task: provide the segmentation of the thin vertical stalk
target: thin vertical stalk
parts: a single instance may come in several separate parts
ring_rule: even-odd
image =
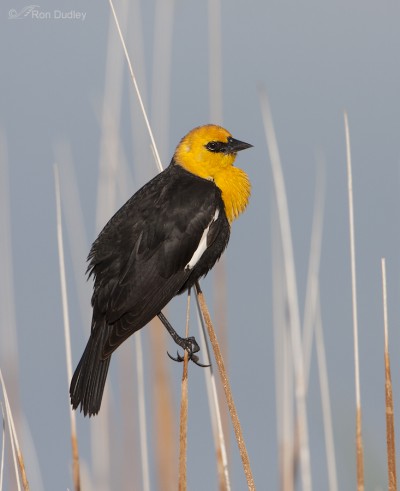
[[[62,211],[66,243],[68,244],[72,261],[72,268],[74,279],[74,287],[79,303],[82,325],[86,327],[86,334],[89,334],[90,326],[90,310],[88,307],[90,304],[90,282],[82,282],[82,265],[86,260],[88,249],[88,239],[83,217],[81,202],[74,165],[71,146],[67,140],[60,140],[55,143],[54,148],[55,162],[57,162],[59,177],[60,175],[60,190]]]
[[[139,423],[141,458],[143,491],[150,491],[150,478],[148,454],[147,433],[146,405],[145,402],[144,377],[142,340],[140,331],[135,335],[136,361],[137,378],[138,390],[138,401]]]
[[[153,412],[153,433],[156,437],[154,442],[155,466],[154,474],[157,479],[157,484],[153,487],[161,491],[165,491],[176,490],[178,479],[178,458],[179,452],[178,448],[175,409],[173,394],[169,372],[168,357],[165,356],[165,346],[167,333],[159,321],[156,319],[151,322],[158,325],[150,325],[150,342],[152,347],[151,352],[151,385],[153,396],[152,400]]]
[[[18,422],[21,405],[19,399],[19,375],[18,377],[19,368],[18,364],[19,358],[17,329],[13,263],[13,251],[11,221],[11,209],[10,182],[7,143],[7,136],[0,126],[0,244],[0,269],[1,273],[0,288],[0,359],[9,390],[9,397],[13,405],[15,418]]]
[[[392,389],[389,349],[388,332],[387,294],[386,267],[386,262],[384,258],[381,259],[382,277],[383,307],[384,327],[384,349],[385,371],[385,389],[386,423],[387,454],[388,464],[388,475],[389,491],[397,491],[396,455],[395,444],[395,428],[394,409]]]
[[[320,267],[321,251],[325,197],[325,167],[322,159],[318,159],[317,164],[313,218],[309,259],[308,268],[306,293],[303,323],[303,345],[305,372],[306,391],[308,391],[309,375],[312,351],[312,343],[317,314],[319,294],[319,271]]]
[[[216,452],[219,487],[220,491],[231,491],[227,452],[222,421],[220,404],[218,396],[215,377],[211,361],[210,352],[206,336],[206,330],[199,303],[198,297],[196,294],[196,301],[198,309],[197,314],[200,336],[201,351],[204,357],[204,363],[211,366],[204,370],[205,379],[207,391],[209,408],[215,448]]]
[[[306,390],[308,390],[309,376],[312,348],[312,340],[315,331],[318,370],[320,385],[324,427],[325,444],[329,487],[330,491],[337,491],[338,487],[337,480],[337,474],[330,400],[328,376],[323,335],[320,300],[319,270],[320,266],[324,208],[325,182],[325,168],[319,157],[318,162],[315,191],[313,220],[309,261],[307,284],[303,326],[303,340],[305,364]]]
[[[364,491],[364,464],[363,451],[362,428],[361,398],[360,391],[359,347],[358,334],[357,288],[356,281],[355,233],[354,228],[354,216],[353,193],[352,170],[350,140],[350,136],[347,112],[344,112],[345,137],[346,141],[346,156],[347,166],[348,188],[349,216],[350,249],[351,263],[352,306],[353,324],[354,350],[355,382],[356,408],[356,451],[357,473],[357,487],[358,491]]]
[[[295,395],[297,411],[297,421],[296,425],[298,430],[302,486],[304,491],[312,491],[312,485],[307,415],[306,400],[306,392],[302,341],[295,268],[289,213],[284,180],[277,141],[270,108],[266,94],[263,90],[260,95],[261,107],[272,170],[282,243],[288,306],[290,322],[293,363],[295,370]]]
[[[187,431],[188,409],[188,353],[185,349],[184,355],[182,380],[181,385],[181,395],[180,418],[180,442],[179,465],[179,491],[186,491],[187,487],[187,473],[186,469],[187,463]],[[188,292],[185,338],[189,337],[190,300],[190,288]]]
[[[273,286],[273,313],[274,350],[275,366],[276,420],[279,469],[279,491],[294,491],[294,439],[293,416],[293,368],[290,344],[290,336],[286,310],[285,287],[283,268],[282,248],[278,226],[278,220],[276,206],[272,202],[271,211],[272,262]]]
[[[330,491],[338,491],[338,481],[334,443],[333,428],[329,389],[328,372],[327,367],[321,315],[320,299],[318,294],[317,304],[316,321],[315,329],[317,358],[318,366],[318,371],[320,383],[322,409],[324,425],[325,443],[327,464],[329,488]]]
[[[70,328],[66,279],[64,252],[61,207],[60,187],[58,167],[55,164],[54,169],[56,203],[57,235],[59,258],[60,281],[61,289],[62,305],[64,325],[64,334],[66,357],[68,388],[72,375],[72,360],[71,349]],[[80,470],[78,444],[76,429],[76,420],[75,413],[72,409],[71,405],[69,405],[72,451],[73,473],[73,481],[75,490],[80,491],[81,487],[80,482]]]
[[[251,491],[255,490],[255,486],[248,455],[240,423],[234,403],[229,381],[222,357],[221,352],[211,320],[211,318],[206,303],[198,282],[196,282],[195,286],[201,312],[205,322],[218,367],[228,406],[239,450],[248,487]]]
[[[178,487],[179,491],[186,491],[187,487],[187,474],[186,470],[187,460],[187,429],[188,407],[188,355],[185,350],[182,379],[180,418],[180,443],[179,466],[179,485]]]
[[[22,484],[24,491],[29,491],[29,486],[26,474],[23,457],[21,451],[18,440],[15,428],[14,421],[6,388],[1,369],[0,370],[0,384],[1,384],[4,397],[6,412],[7,421],[9,430],[12,452],[14,466],[17,484],[18,491],[21,491],[21,483],[20,479],[22,478]]]

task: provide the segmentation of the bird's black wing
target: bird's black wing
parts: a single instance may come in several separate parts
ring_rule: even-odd
[[[147,323],[177,294],[195,271],[196,258],[195,253],[207,233],[207,249],[218,239],[219,229],[227,228],[220,191],[212,182],[193,175],[176,165],[171,165],[136,193],[113,217],[93,244],[89,257],[89,272],[95,276],[94,292],[92,297],[93,313],[93,329],[97,326],[96,317],[105,318],[109,332],[102,356],[108,356],[128,337]]]

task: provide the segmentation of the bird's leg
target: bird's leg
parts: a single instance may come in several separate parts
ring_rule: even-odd
[[[199,358],[194,354],[201,350],[198,344],[194,337],[183,338],[179,336],[162,312],[159,312],[157,315],[177,345],[188,352],[189,359],[199,366],[204,367],[210,366],[199,363]],[[167,353],[169,357],[175,361],[181,362],[185,359],[178,352],[176,359]]]
[[[175,342],[179,346],[183,349],[187,351],[191,355],[199,351],[200,349],[194,337],[183,338],[179,336],[162,312],[157,314],[159,318],[164,325]]]

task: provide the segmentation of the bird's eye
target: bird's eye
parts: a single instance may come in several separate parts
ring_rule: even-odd
[[[224,146],[223,142],[215,141],[209,141],[205,146],[209,151],[214,152],[222,152],[223,150],[223,146]]]

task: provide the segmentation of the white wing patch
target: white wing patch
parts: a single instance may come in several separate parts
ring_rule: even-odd
[[[189,262],[185,267],[185,270],[192,270],[197,263],[200,259],[208,246],[207,241],[209,231],[212,224],[218,219],[219,215],[219,209],[217,208],[212,219],[203,233],[198,246]]]

